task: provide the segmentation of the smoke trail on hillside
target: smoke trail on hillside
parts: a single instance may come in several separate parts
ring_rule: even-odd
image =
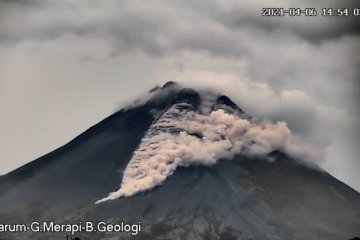
[[[125,170],[121,186],[117,191],[110,193],[107,197],[96,202],[97,203],[122,197],[127,197],[153,188],[163,183],[167,177],[171,176],[179,165],[185,167],[192,165],[213,165],[220,159],[231,159],[236,154],[240,154],[255,156],[265,156],[275,150],[280,150],[295,158],[312,158],[317,153],[311,146],[303,144],[293,135],[284,122],[258,122],[243,117],[239,114],[221,108],[201,113],[193,110],[191,105],[186,103],[178,103],[169,108],[148,130]]]

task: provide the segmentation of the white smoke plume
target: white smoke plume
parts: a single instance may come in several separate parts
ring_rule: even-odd
[[[110,193],[107,197],[95,202],[98,203],[123,197],[128,197],[140,192],[149,190],[163,183],[167,177],[171,176],[178,166],[203,165],[213,165],[220,159],[229,159],[240,153],[246,155],[266,155],[275,150],[280,150],[297,158],[312,158],[318,153],[310,146],[302,143],[292,135],[285,122],[258,122],[247,118],[238,113],[220,109],[200,113],[191,109],[191,105],[186,103],[178,103],[169,108],[149,129],[135,153],[125,169],[121,186],[117,191]]]

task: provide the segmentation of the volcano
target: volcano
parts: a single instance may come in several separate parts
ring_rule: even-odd
[[[226,96],[182,87],[175,82],[168,82],[164,86],[151,89],[149,100],[120,110],[89,129],[64,146],[9,173],[0,177],[0,224],[4,226],[0,233],[0,239],[65,239],[69,237],[84,239],[165,239],[275,240],[350,239],[360,235],[360,194],[312,163],[312,158],[316,158],[316,150],[297,140],[284,123],[264,122],[249,116]],[[124,222],[142,225],[139,234],[116,231],[77,231],[73,236],[67,231],[38,232],[30,231],[5,231],[4,225],[28,224],[35,222],[53,222],[61,224],[78,224],[87,222],[113,224]]]

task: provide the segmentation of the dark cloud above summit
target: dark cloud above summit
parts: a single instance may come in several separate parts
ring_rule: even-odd
[[[261,1],[242,3],[238,1],[211,1],[197,0],[186,4],[179,1],[164,2],[155,0],[148,4],[141,1],[104,1],[100,2],[80,1],[42,1],[38,0],[28,1],[16,1],[2,1],[0,5],[2,10],[3,20],[0,31],[1,40],[14,43],[31,39],[52,39],[68,33],[72,33],[81,36],[88,36],[110,38],[118,51],[140,49],[150,54],[162,54],[173,51],[182,50],[206,50],[217,55],[231,55],[241,50],[241,43],[236,45],[237,33],[262,31],[267,32],[285,32],[289,34],[293,34],[313,43],[340,38],[349,35],[359,35],[358,27],[359,18],[349,17],[338,18],[320,17],[267,18],[261,16],[262,7],[316,7],[320,13],[322,7],[330,6],[355,7],[354,1],[347,1],[341,4],[337,1],[318,1],[314,3],[310,1],[294,1],[290,3],[286,1]],[[233,51],[228,50],[231,46]]]
[[[234,0],[214,1],[196,0],[186,4],[180,1],[165,2],[161,1],[144,2],[140,1],[104,1],[100,2],[80,1],[43,1],[37,0],[24,3],[20,0],[13,3],[9,1],[0,2],[2,20],[0,24],[0,43],[13,46],[29,41],[44,42],[55,41],[67,35],[73,35],[80,39],[105,41],[113,48],[108,58],[135,52],[147,54],[151,57],[158,57],[180,55],[185,52],[198,52],[221,58],[231,58],[235,61],[247,61],[247,73],[254,81],[270,83],[276,90],[304,87],[313,89],[311,94],[323,99],[330,100],[326,94],[335,91],[344,96],[358,94],[355,80],[359,67],[359,60],[353,53],[359,50],[359,18],[349,17],[261,17],[262,7],[316,7],[320,15],[322,7],[340,6],[352,8],[356,6],[354,1],[318,1],[314,3],[310,1],[260,1],[243,3]],[[341,81],[350,81],[349,89],[344,85],[338,88]],[[259,66],[263,67],[262,71],[257,70]],[[344,103],[348,109],[350,103]]]

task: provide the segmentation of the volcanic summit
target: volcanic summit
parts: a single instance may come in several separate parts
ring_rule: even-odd
[[[89,129],[64,146],[5,175],[0,177],[0,223],[29,223],[33,221],[52,221],[60,223],[97,222],[115,223],[122,221],[133,223],[141,222],[141,231],[137,236],[116,232],[78,232],[74,236],[84,239],[231,239],[288,240],[349,239],[360,234],[360,194],[310,162],[318,157],[317,149],[295,137],[285,123],[255,119],[249,116],[228,97],[220,94],[186,88],[174,82],[168,82],[162,87],[155,87],[150,91],[148,100],[120,110]],[[0,232],[0,239],[62,239],[64,233],[27,231],[23,232]]]

